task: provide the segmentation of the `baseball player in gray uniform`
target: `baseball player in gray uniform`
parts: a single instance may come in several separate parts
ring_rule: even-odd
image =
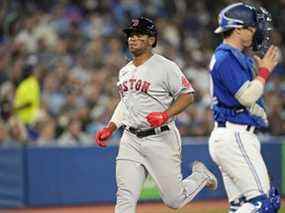
[[[120,70],[118,84],[118,88],[121,98],[108,125],[96,133],[96,143],[103,148],[107,146],[106,141],[118,127],[124,126],[125,130],[121,139],[116,164],[117,198],[117,202],[115,208],[115,213],[135,213],[137,204],[143,184],[149,174],[154,180],[160,192],[161,198],[167,206],[177,209],[182,207],[189,202],[206,186],[213,190],[217,188],[217,182],[215,176],[207,169],[203,163],[199,161],[194,161],[192,169],[192,174],[183,180],[181,172],[181,140],[180,135],[175,125],[175,116],[192,103],[194,90],[177,65],[173,62],[160,55],[152,53],[152,48],[156,46],[157,40],[157,31],[153,22],[147,18],[142,17],[132,20],[130,26],[124,32],[128,39],[129,50],[135,58]]]

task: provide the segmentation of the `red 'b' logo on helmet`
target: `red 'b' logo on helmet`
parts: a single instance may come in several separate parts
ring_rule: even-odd
[[[133,19],[132,22],[132,26],[135,27],[139,25],[139,20],[137,19]]]

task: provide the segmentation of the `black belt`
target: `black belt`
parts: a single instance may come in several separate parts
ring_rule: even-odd
[[[131,133],[135,135],[139,138],[141,138],[157,134],[161,132],[167,131],[170,130],[169,126],[165,125],[165,126],[154,128],[143,130],[142,130],[132,127],[127,128],[127,130],[131,132]]]
[[[217,126],[220,127],[226,127],[226,122],[217,122]],[[246,131],[249,131],[250,133],[251,128],[255,126],[250,125],[246,125]],[[258,131],[256,127],[253,131],[253,133],[257,133]]]

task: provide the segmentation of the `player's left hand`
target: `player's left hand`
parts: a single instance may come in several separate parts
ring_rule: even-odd
[[[147,115],[146,118],[149,123],[151,127],[158,127],[165,123],[168,120],[169,116],[167,112],[166,111],[164,112],[152,112]]]

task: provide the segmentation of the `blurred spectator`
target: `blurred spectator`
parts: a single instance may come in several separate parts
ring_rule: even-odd
[[[60,111],[62,107],[65,102],[65,98],[64,94],[60,91],[61,84],[60,77],[56,72],[49,72],[43,80],[42,85],[43,85],[42,100],[42,105],[50,115],[54,116],[58,116],[60,115]]]
[[[15,42],[23,45],[26,51],[31,53],[36,52],[37,48],[37,39],[34,32],[36,27],[38,23],[38,17],[34,14],[33,16],[27,17],[27,18],[23,20],[23,25],[21,30],[17,35],[15,39]]]
[[[40,104],[40,86],[38,81],[35,75],[34,74],[34,67],[31,65],[25,65],[22,71],[22,77],[17,87],[15,92],[14,107],[14,111],[15,113],[23,123],[27,125],[31,125],[34,123],[38,116]]]
[[[77,145],[81,146],[88,145],[92,145],[93,143],[90,136],[83,132],[82,129],[82,125],[80,120],[78,119],[72,118],[68,123],[66,131],[64,132],[58,140],[58,144],[61,146],[77,146]]]
[[[24,145],[28,143],[27,131],[26,128],[20,120],[16,117],[11,117],[8,122],[8,132],[10,137],[10,141],[11,139],[12,143],[17,144],[20,146]]]
[[[5,82],[9,80],[9,78],[6,68],[7,70],[6,64],[7,64],[9,59],[9,55],[7,51],[6,52],[6,48],[0,46],[0,85]]]
[[[20,145],[18,142],[19,141],[11,140],[11,138],[9,136],[9,132],[5,124],[1,119],[0,122],[0,148],[3,148],[16,147]]]
[[[36,125],[36,129],[38,130],[39,134],[35,144],[39,146],[55,146],[56,144],[56,120],[51,117],[46,116],[38,121]]]
[[[7,81],[2,84],[0,84],[0,112],[1,118],[5,121],[6,121],[12,116],[13,110],[13,102],[14,88],[12,83],[8,81]]]
[[[19,79],[17,79],[17,84],[15,92],[15,95],[13,103],[13,112],[25,126],[27,129],[27,134],[28,140],[34,141],[37,139],[38,135],[34,128],[35,123],[38,118],[40,109],[40,84],[34,71],[34,66],[36,62],[36,56],[29,56],[27,62],[23,66],[21,71],[22,71]]]

